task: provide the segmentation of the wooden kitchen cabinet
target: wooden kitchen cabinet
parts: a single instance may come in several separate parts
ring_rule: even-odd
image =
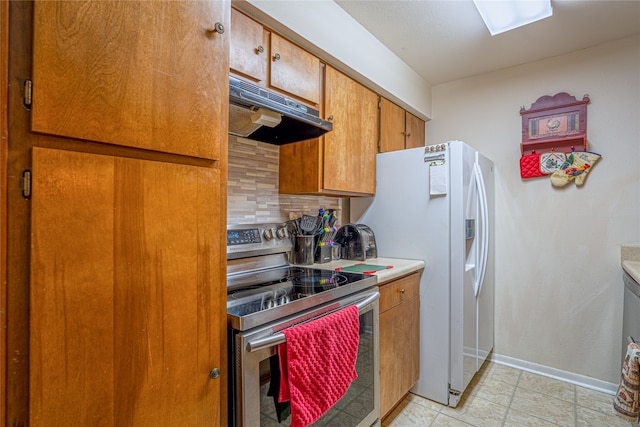
[[[375,161],[377,142],[378,115],[377,108],[378,97],[374,92],[332,67],[326,65],[325,84],[325,116],[333,123],[333,130],[320,138],[280,146],[279,181],[279,192],[285,194],[311,194],[349,197],[375,194]]]
[[[380,143],[379,152],[386,152],[425,146],[425,122],[419,118],[390,101],[385,98],[381,97],[380,102]]]
[[[379,284],[380,300],[379,304],[380,316],[380,391],[381,417],[387,415],[406,394],[419,379],[419,322],[420,314],[419,289],[421,273],[418,272],[389,282]]]
[[[269,59],[270,44],[270,32],[261,24],[238,11],[232,8],[231,13],[229,64],[231,71],[243,77],[248,78],[258,85],[266,87],[268,83],[267,78],[267,67]]]
[[[220,420],[220,406],[216,404],[226,383],[209,378],[211,369],[223,367],[219,347],[225,340],[218,325],[226,323],[226,305],[217,288],[224,277],[220,272],[220,259],[224,258],[214,218],[224,216],[220,209],[221,183],[220,171],[208,168],[35,147],[33,151],[31,286],[31,373],[30,390],[31,426],[72,425],[136,426],[216,426]]]
[[[12,359],[2,379],[6,426],[224,426],[227,420],[226,259],[225,255],[228,93],[228,31],[221,34],[207,31],[217,22],[229,28],[230,2],[156,1],[99,2],[39,1],[31,2],[8,2],[8,81],[17,83],[8,86],[5,180],[7,249],[3,264],[7,302],[3,307],[3,352]],[[26,78],[33,77],[32,103],[28,98]],[[218,378],[209,377],[218,368]]]
[[[320,103],[321,85],[321,66],[318,58],[265,27],[237,10],[232,9],[231,16],[231,27],[230,66],[231,72],[248,79],[261,86],[272,88],[293,96],[304,102],[316,106]]]
[[[228,29],[229,1],[135,1],[111,2],[35,1],[34,12],[31,129],[35,132],[209,159],[219,159],[227,142],[226,121],[214,118],[224,117],[228,107],[228,34],[216,32],[216,23]]]

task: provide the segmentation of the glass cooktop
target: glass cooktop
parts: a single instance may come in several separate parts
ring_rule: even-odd
[[[286,266],[227,278],[228,289],[227,298],[227,317],[229,326],[234,329],[243,331],[275,320],[284,318],[315,306],[359,291],[376,284],[377,279],[373,276],[355,273],[341,272],[293,266]]]

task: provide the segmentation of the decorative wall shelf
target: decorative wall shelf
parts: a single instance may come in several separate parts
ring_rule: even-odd
[[[565,92],[561,92],[553,96],[542,96],[527,110],[522,107],[520,111],[522,118],[522,136],[521,151],[522,155],[552,151],[558,151],[567,153],[573,151],[585,151],[587,147],[586,131],[587,119],[587,104],[591,101],[586,94],[581,101]]]

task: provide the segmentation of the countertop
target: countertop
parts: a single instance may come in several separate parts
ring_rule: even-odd
[[[629,274],[636,282],[640,283],[640,246],[621,246],[621,263],[623,270]]]
[[[622,262],[622,266],[623,270],[627,272],[636,282],[640,283],[640,261],[636,261],[626,260]]]
[[[425,268],[425,262],[421,260],[415,260],[392,258],[387,258],[380,257],[368,259],[366,261],[346,260],[340,260],[327,263],[317,263],[307,267],[329,270],[334,270],[337,268],[341,268],[363,263],[365,264],[381,266],[391,266],[391,268],[377,271],[371,275],[376,276],[378,284],[384,283],[420,270]]]

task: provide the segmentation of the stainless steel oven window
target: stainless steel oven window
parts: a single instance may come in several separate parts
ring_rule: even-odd
[[[358,376],[342,399],[312,426],[320,426],[369,427],[379,419],[379,354],[378,303],[377,300],[360,310],[360,338],[356,368]],[[290,426],[290,415],[279,423],[273,398],[267,395],[271,380],[270,371],[270,357],[275,353],[276,345],[253,352],[248,351],[247,342],[270,335],[274,329],[278,331],[278,324],[252,332],[235,335],[234,366],[237,383],[234,404],[231,410],[235,427],[251,427]],[[363,299],[363,293],[340,301],[342,306],[349,305],[351,300]]]

